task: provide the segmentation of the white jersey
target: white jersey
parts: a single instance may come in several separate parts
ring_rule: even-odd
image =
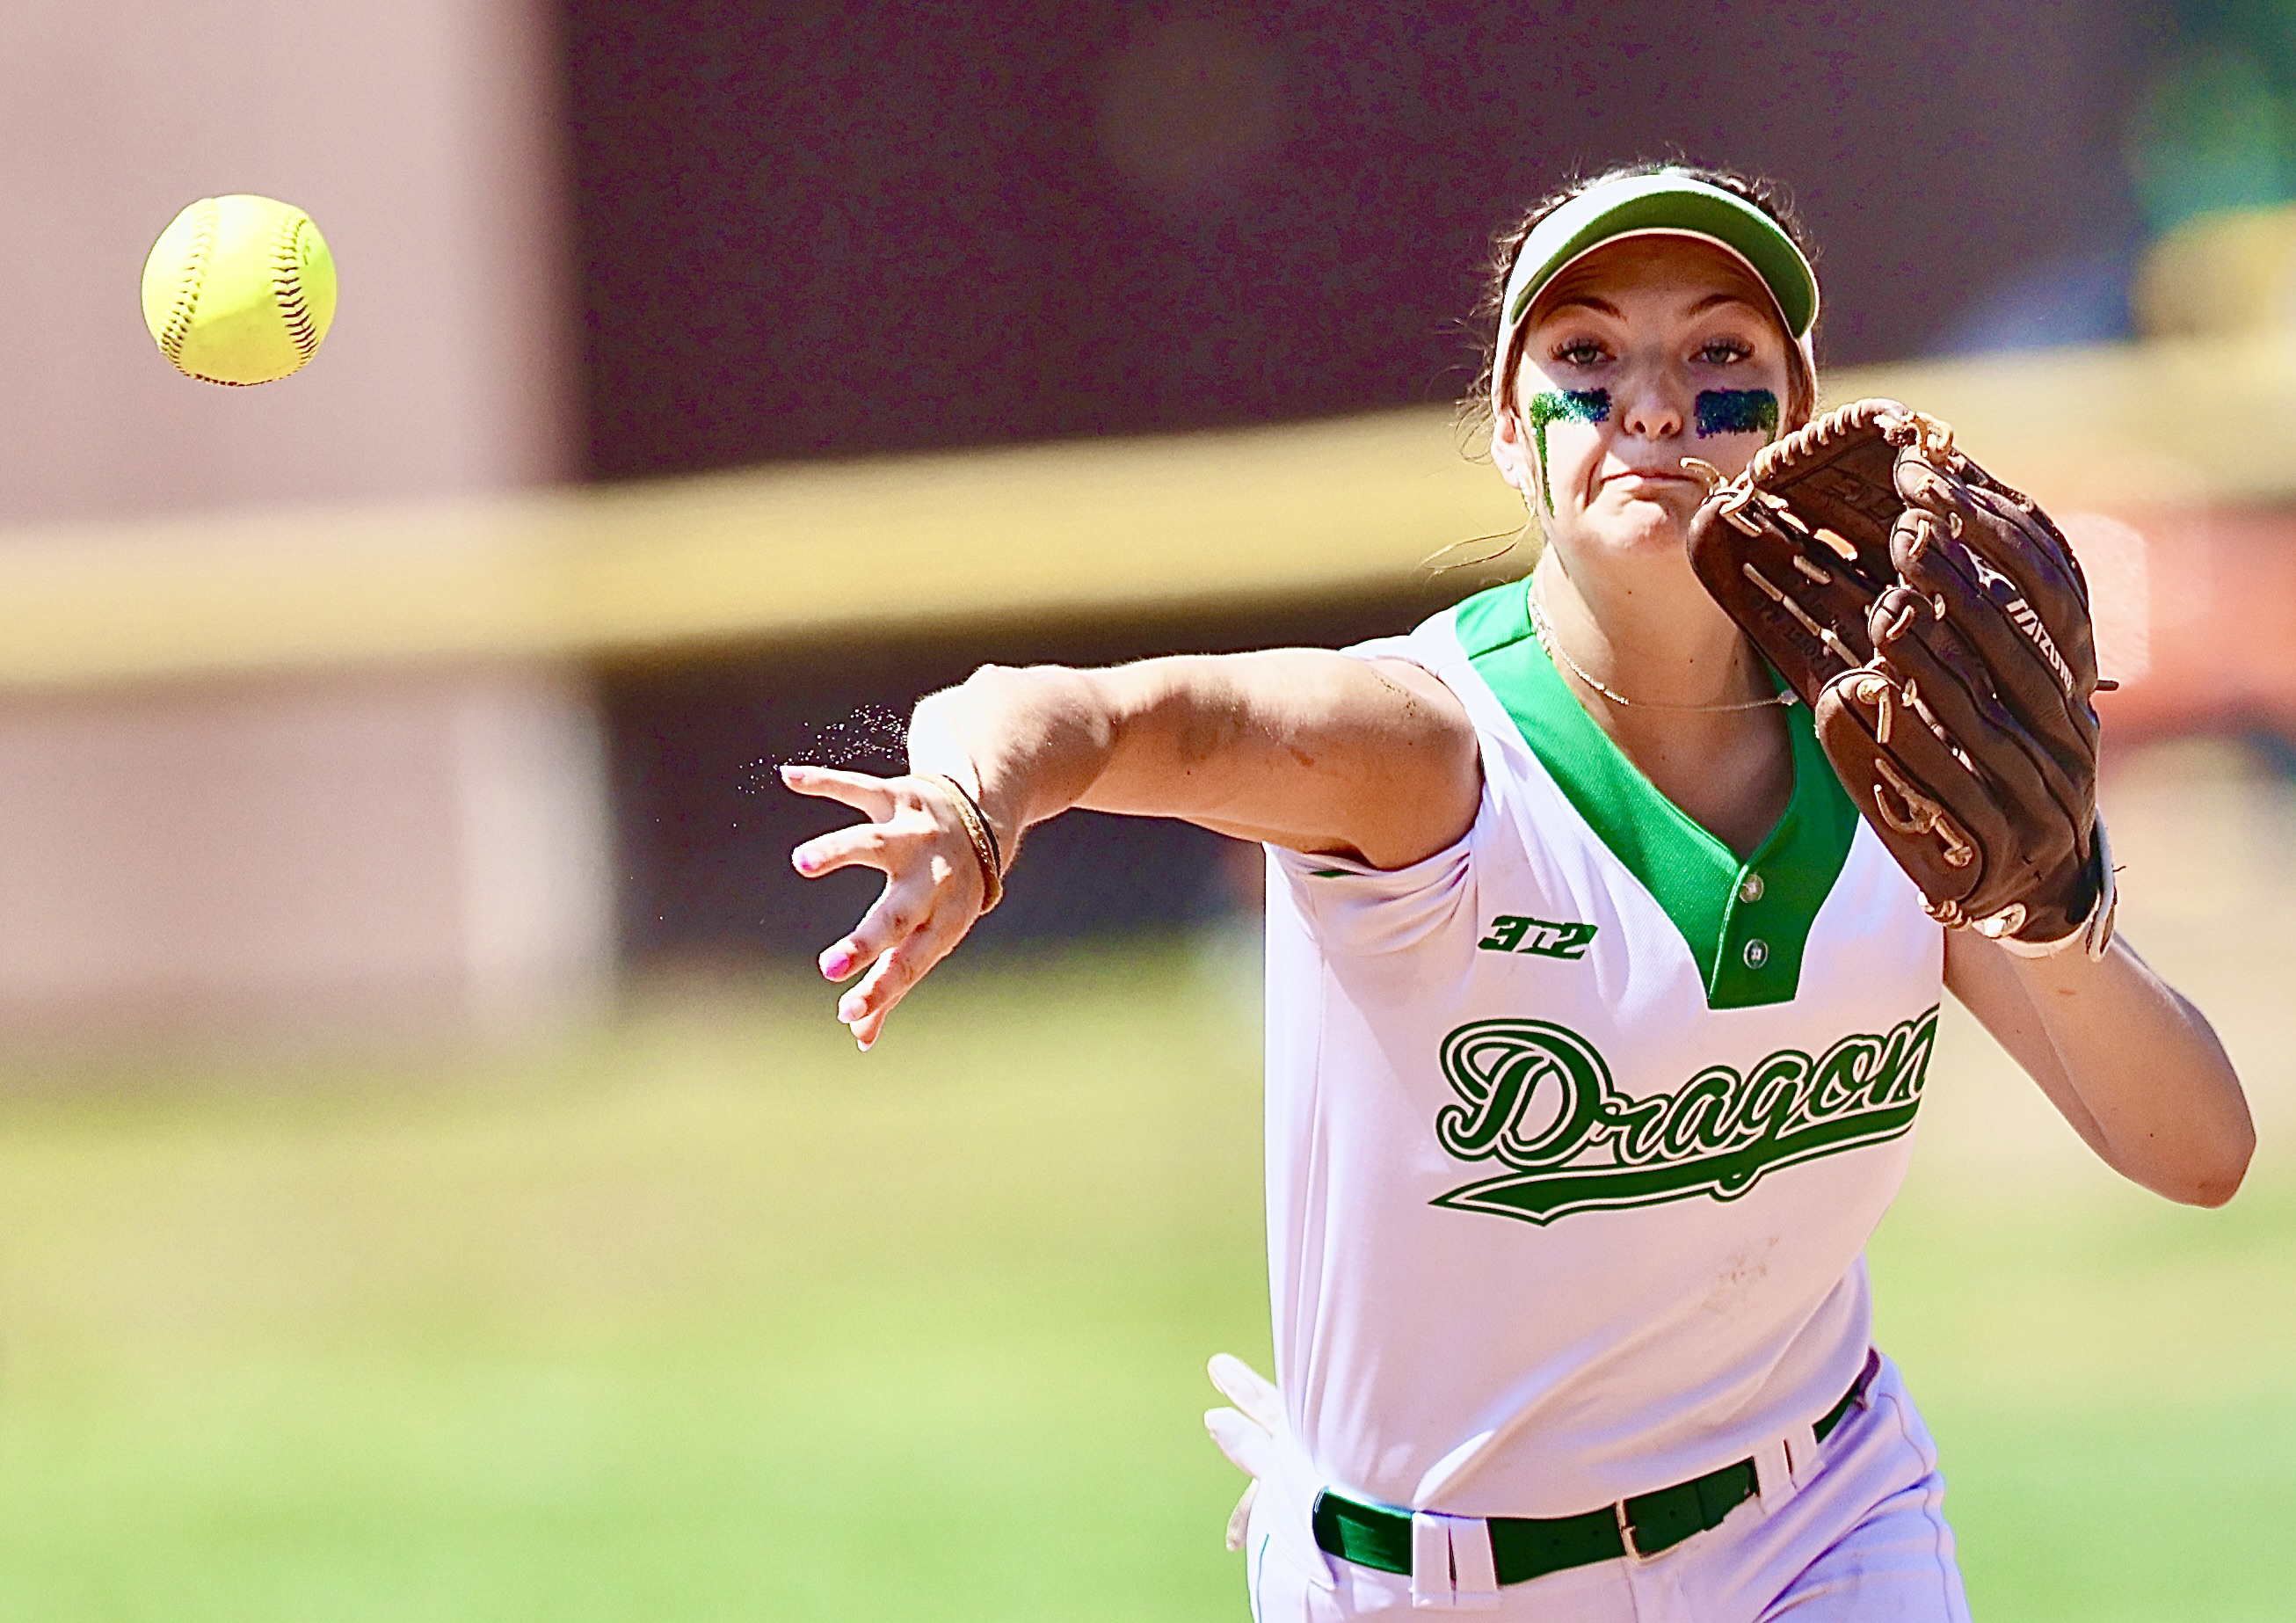
[[[1462,699],[1480,735],[1484,786],[1473,827],[1452,848],[1398,872],[1275,849],[1269,884],[1267,1068],[1269,1228],[1276,1368],[1294,1433],[1316,1479],[1364,1501],[1471,1516],[1570,1515],[1719,1468],[1826,1413],[1861,1371],[1870,1334],[1863,1246],[1903,1177],[1941,996],[1942,939],[1911,883],[1850,807],[1798,705],[1788,711],[1795,783],[1789,811],[1746,864],[1661,797],[1587,716],[1534,639],[1519,582],[1480,594],[1403,637],[1350,651],[1421,664]]]

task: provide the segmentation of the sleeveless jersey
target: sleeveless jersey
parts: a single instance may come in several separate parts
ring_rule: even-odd
[[[1467,1516],[1571,1514],[1718,1469],[1824,1414],[1861,1371],[1871,1330],[1863,1247],[1905,1173],[1940,998],[1943,939],[1912,885],[1853,809],[1816,742],[1806,707],[1788,709],[1794,783],[1788,811],[1746,863],[1661,797],[1582,709],[1533,637],[1520,580],[1353,654],[1418,663],[1460,697],[1479,734],[1484,785],[1473,827],[1453,847],[1398,871],[1272,848],[1267,924],[1267,1190],[1275,1362],[1292,1429],[1318,1480],[1365,1500]]]

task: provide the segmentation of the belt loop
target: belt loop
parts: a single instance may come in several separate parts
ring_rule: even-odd
[[[1448,1534],[1439,1515],[1418,1511],[1412,1515],[1411,1596],[1414,1608],[1449,1607],[1453,1593]]]
[[[1500,1605],[1500,1587],[1496,1570],[1495,1553],[1488,1521],[1480,1518],[1453,1518],[1450,1530],[1456,1607],[1467,1611],[1496,1611]]]
[[[1766,1513],[1774,1513],[1794,1497],[1799,1489],[1787,1442],[1782,1439],[1761,1446],[1753,1455],[1760,1498]]]
[[[1789,1431],[1781,1445],[1794,1486],[1799,1488],[1814,1478],[1817,1464],[1817,1444],[1813,1426],[1803,1423]]]
[[[1422,1610],[1496,1611],[1500,1596],[1488,1521],[1484,1520],[1423,1511],[1412,1513],[1412,1607]]]

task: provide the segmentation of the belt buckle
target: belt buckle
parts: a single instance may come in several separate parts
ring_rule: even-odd
[[[1614,1503],[1612,1507],[1625,1554],[1636,1565],[1644,1564],[1656,1558],[1641,1551],[1636,1541],[1636,1531],[1625,1499]]]

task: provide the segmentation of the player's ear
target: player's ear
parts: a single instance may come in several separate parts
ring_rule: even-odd
[[[1502,406],[1494,409],[1490,443],[1493,463],[1504,479],[1529,503],[1538,479],[1529,436],[1519,416],[1510,407]]]

